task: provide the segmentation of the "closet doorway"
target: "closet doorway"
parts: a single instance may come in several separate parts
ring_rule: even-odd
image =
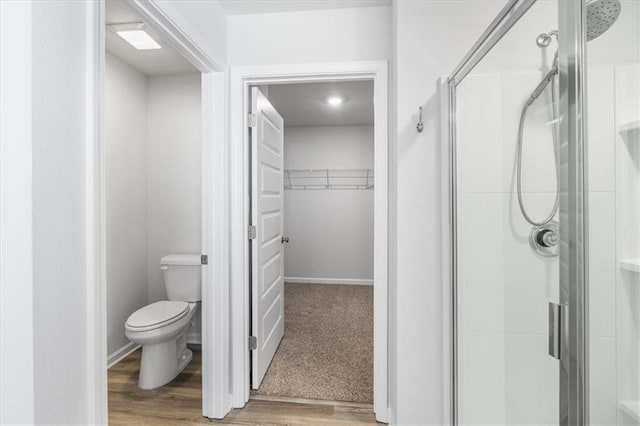
[[[295,399],[301,402],[324,402],[371,405],[378,421],[388,422],[387,389],[387,294],[388,266],[387,91],[386,62],[234,68],[231,75],[231,182],[231,207],[232,229],[245,229],[244,238],[232,231],[232,329],[233,338],[232,405],[240,409],[249,399]]]
[[[374,167],[374,126],[373,81],[303,83],[252,87],[250,132],[251,148],[252,239],[251,244],[252,319],[251,332],[257,344],[251,352],[253,398],[284,397],[366,404],[373,404],[373,343]]]

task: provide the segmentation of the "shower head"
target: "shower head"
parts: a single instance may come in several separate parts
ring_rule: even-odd
[[[619,0],[587,0],[587,40],[590,41],[598,37],[608,30],[617,20],[621,11],[621,5]]]
[[[619,0],[587,0],[587,40],[590,41],[598,37],[608,30],[617,20],[621,11],[621,5]],[[547,33],[542,33],[536,38],[536,42],[539,47],[544,48],[549,46],[554,38],[558,38],[558,31],[554,30]]]

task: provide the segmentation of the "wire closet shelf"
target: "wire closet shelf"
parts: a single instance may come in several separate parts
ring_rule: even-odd
[[[284,190],[332,190],[339,189],[366,190],[374,188],[374,174],[373,169],[284,169]]]

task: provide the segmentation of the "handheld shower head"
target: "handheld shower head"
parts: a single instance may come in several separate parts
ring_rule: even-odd
[[[539,35],[536,39],[536,42],[538,46],[542,48],[544,47],[548,47],[551,43],[554,37],[557,39],[558,35],[558,30],[554,30],[547,33],[543,33]]]
[[[619,16],[621,11],[621,5],[619,0],[587,0],[587,40],[590,41],[598,37],[608,30],[615,23]]]

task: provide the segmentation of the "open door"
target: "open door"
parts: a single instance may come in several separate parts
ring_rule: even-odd
[[[251,103],[252,197],[251,221],[256,233],[252,243],[252,334],[257,339],[252,354],[252,388],[258,389],[284,334],[284,287],[283,226],[283,119],[258,88],[252,88]]]

